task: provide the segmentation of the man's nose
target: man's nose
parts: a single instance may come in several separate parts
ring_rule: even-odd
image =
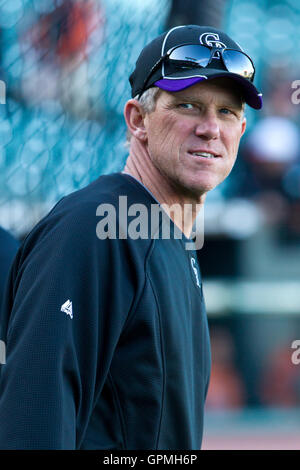
[[[198,122],[196,127],[195,130],[195,135],[202,138],[206,140],[216,139],[219,137],[220,133],[220,129],[218,120],[216,114],[211,112],[212,113],[204,113],[206,114],[201,117],[201,122]]]

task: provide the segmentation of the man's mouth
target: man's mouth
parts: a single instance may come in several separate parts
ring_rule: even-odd
[[[213,159],[221,157],[219,156],[221,155],[217,155],[207,152],[189,152],[191,155],[205,158],[209,159]]]

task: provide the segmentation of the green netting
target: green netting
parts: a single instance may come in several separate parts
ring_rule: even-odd
[[[0,105],[0,224],[19,235],[26,233],[46,212],[62,196],[85,185],[101,174],[118,171],[122,168],[127,154],[124,144],[125,138],[125,128],[122,114],[125,101],[131,96],[128,78],[138,54],[144,45],[163,30],[169,7],[168,0],[137,1],[107,0],[70,1],[66,0],[2,0],[0,4],[1,60],[1,79],[6,83],[6,104]]]
[[[0,0],[0,79],[6,84],[6,104],[0,104],[0,224],[19,236],[25,234],[49,209],[61,197],[87,184],[101,174],[121,170],[127,155],[123,114],[124,103],[130,96],[128,77],[143,46],[151,39],[164,30],[172,2],[171,0]],[[231,0],[226,3],[223,27],[254,59],[257,66],[256,84],[265,92],[272,88],[272,70],[266,87],[264,72],[271,62],[289,73],[289,80],[299,79],[300,54],[297,48],[300,37],[300,3],[296,0]],[[247,108],[247,133],[258,118],[256,112]],[[233,185],[234,172],[213,194],[226,193],[226,185]],[[201,18],[195,18],[195,22],[201,23]],[[278,76],[283,80],[281,71]]]

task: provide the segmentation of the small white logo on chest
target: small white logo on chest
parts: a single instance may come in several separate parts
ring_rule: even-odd
[[[200,284],[198,271],[195,265],[196,265],[196,261],[195,258],[192,257],[191,260],[192,269],[193,269],[196,279],[197,286],[200,287],[201,287]]]
[[[61,306],[61,311],[65,313],[70,316],[71,319],[73,319],[72,305],[72,301],[68,300]]]

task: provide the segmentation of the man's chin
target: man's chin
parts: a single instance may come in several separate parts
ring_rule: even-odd
[[[185,183],[185,185],[186,189],[195,195],[200,197],[202,195],[214,189],[214,188],[220,183],[212,179],[210,180],[200,181],[196,179],[192,179],[192,180]]]
[[[168,180],[174,188],[177,193],[193,199],[199,200],[203,195],[212,190],[220,183],[215,176],[210,174],[206,177],[202,174],[203,175],[192,174],[185,175],[181,174],[173,175],[173,177]]]
[[[207,184],[203,185],[196,182],[188,182],[184,181],[186,182],[177,182],[176,187],[177,192],[180,193],[186,197],[189,198],[199,201],[203,199],[201,198],[209,191],[213,189],[214,189],[215,185],[211,185]]]

